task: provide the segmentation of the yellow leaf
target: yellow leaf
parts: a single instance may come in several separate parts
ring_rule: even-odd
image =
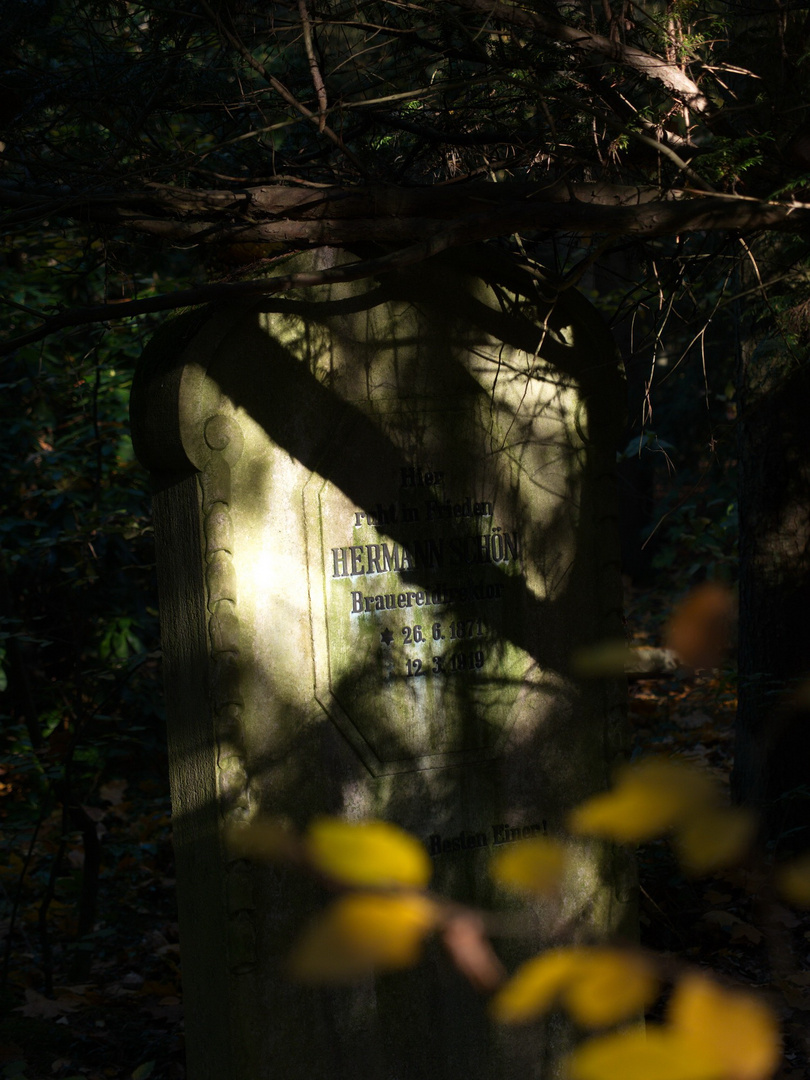
[[[297,979],[308,982],[346,982],[367,976],[378,970],[399,969],[413,966],[419,959],[423,939],[436,924],[439,912],[437,906],[420,894],[393,894],[357,893],[340,898],[320,917],[313,922],[296,945],[290,960],[291,973]]]
[[[668,1018],[673,1028],[690,1040],[699,1054],[715,1053],[720,1056],[723,1066],[722,1075],[729,1080],[765,1080],[773,1074],[780,1057],[779,1037],[775,1018],[767,1006],[750,994],[726,990],[703,976],[691,975],[681,980],[674,992],[668,1008]]]
[[[307,837],[307,848],[313,865],[324,874],[345,884],[364,887],[398,887],[423,888],[429,881],[432,870],[430,860],[423,846],[409,834],[395,826],[381,821],[372,821],[353,823],[334,818],[318,818],[311,823]]]
[[[640,957],[623,950],[607,948],[576,949],[579,959],[578,965],[562,995],[563,1003],[574,1020],[583,1027],[594,1028],[609,1026],[637,1015],[657,997],[658,981],[650,965]]]
[[[635,955],[617,949],[570,946],[551,950],[525,963],[496,996],[492,1003],[493,1016],[498,1020],[507,1023],[522,1023],[537,1018],[559,1003],[568,1009],[573,1018],[583,1027],[597,1027],[613,1024],[637,1014],[657,995],[657,981],[649,965]]]
[[[776,875],[776,884],[781,893],[788,902],[798,907],[810,907],[810,852],[793,861],[779,868]]]
[[[574,834],[597,836],[623,843],[639,843],[665,833],[702,805],[709,803],[715,796],[714,785],[709,777],[684,763],[674,760],[651,758],[627,767],[620,773],[615,788],[606,794],[595,796],[573,810],[569,818],[569,827]]]
[[[234,825],[228,828],[225,838],[228,846],[233,853],[241,857],[274,861],[296,859],[300,852],[300,841],[284,824],[272,818],[267,817],[256,819],[249,823]]]
[[[506,846],[497,851],[490,862],[490,873],[495,881],[510,888],[538,895],[546,895],[554,891],[559,884],[563,873],[566,855],[564,847],[554,841],[538,837]]]
[[[710,807],[694,812],[679,828],[676,837],[676,846],[680,860],[685,870],[694,875],[702,875],[739,862],[745,855],[754,837],[756,824],[754,816],[744,809],[727,807]]]
[[[542,1015],[552,1007],[577,966],[575,950],[570,947],[550,950],[524,963],[494,997],[490,1006],[493,1017],[500,1022],[515,1024],[528,1022]]]
[[[576,835],[588,835],[606,838],[621,843],[639,843],[664,833],[672,826],[680,811],[680,803],[659,795],[655,791],[637,786],[628,786],[609,793],[593,797],[574,809],[569,818],[569,829]]]
[[[723,1075],[720,1061],[716,1054],[704,1052],[687,1038],[667,1028],[661,1027],[637,1027],[592,1039],[580,1046],[568,1059],[568,1074],[571,1080],[730,1080]]]

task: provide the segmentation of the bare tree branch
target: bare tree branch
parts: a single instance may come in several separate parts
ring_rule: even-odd
[[[48,318],[36,329],[0,345],[0,356],[6,355],[23,346],[40,340],[59,330],[73,326],[110,321],[137,315],[217,302],[233,302],[257,296],[288,292],[294,289],[357,280],[418,263],[450,247],[467,241],[464,235],[466,223],[459,223],[439,234],[403,250],[393,252],[383,256],[320,271],[303,272],[240,282],[204,285],[160,296],[112,304],[102,304],[73,309]]]
[[[381,226],[387,219],[378,213],[367,219],[348,218],[259,225],[235,233],[233,239],[266,239],[263,229],[289,230],[296,224],[306,245],[342,246],[360,243],[364,229],[368,240],[380,240],[380,232],[406,240],[418,236],[427,238],[379,257],[321,271],[269,277],[233,283],[210,284],[145,299],[75,309],[46,318],[38,328],[0,345],[0,357],[67,327],[110,321],[143,314],[214,302],[232,302],[301,288],[357,280],[418,263],[449,248],[530,228],[624,236],[654,237],[693,231],[728,230],[797,229],[810,227],[810,203],[769,203],[748,199],[716,196],[677,200],[609,204],[571,200],[565,203],[527,199],[521,202],[512,201],[481,214],[456,221],[448,227],[444,221],[414,217],[399,219],[399,230]],[[179,223],[153,222],[158,225],[179,227]],[[141,218],[138,226],[144,230],[150,222]],[[496,191],[502,185],[483,185]],[[434,196],[438,189],[427,189]]]
[[[308,13],[306,0],[298,0],[298,6],[304,38],[304,42],[317,99],[319,104],[318,117],[318,130],[322,133],[324,129],[328,107],[328,103],[325,85],[314,50],[311,21]]]
[[[242,57],[282,98],[305,118],[317,124],[319,132],[323,133],[334,143],[361,174],[365,175],[365,169],[360,161],[345,145],[340,137],[325,121],[324,112],[315,113],[309,109],[257,60],[234,32],[224,25],[219,17],[205,0],[197,0],[212,23]]]
[[[35,193],[0,187],[0,205],[36,208],[39,216],[110,224],[177,243],[193,243],[210,246],[237,243],[344,246],[358,243],[407,244],[445,230],[451,221],[472,241],[526,230],[653,237],[701,230],[800,231],[810,224],[810,203],[772,202],[752,198],[679,190],[663,193],[657,188],[556,182],[546,186],[517,182],[479,182],[425,187],[372,186],[319,189],[262,185],[235,191],[191,190],[160,186],[121,195],[102,193],[67,195],[40,189]]]
[[[624,65],[661,83],[667,90],[697,113],[709,110],[709,103],[696,84],[682,70],[662,59],[616,40],[565,24],[541,14],[490,0],[453,0],[457,7],[496,19],[504,23],[536,31],[553,40],[570,45],[586,54],[597,54],[612,62]]]

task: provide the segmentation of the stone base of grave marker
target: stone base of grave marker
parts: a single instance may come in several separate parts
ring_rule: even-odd
[[[295,935],[327,897],[288,870],[236,861],[221,842],[225,824],[268,812],[303,828],[316,813],[391,820],[422,838],[434,860],[437,891],[500,911],[519,906],[488,883],[487,862],[496,847],[525,836],[559,832],[568,808],[607,784],[623,739],[623,686],[609,681],[578,682],[569,671],[574,649],[622,632],[612,464],[624,406],[618,363],[609,334],[585,298],[571,291],[549,298],[530,271],[479,247],[374,280],[302,290],[248,304],[189,312],[171,320],[145,351],[132,395],[136,453],[153,474],[190,1080],[509,1080],[552,1077],[567,1036],[555,1020],[508,1032],[492,1029],[482,1002],[432,943],[421,968],[356,987],[323,990],[292,985],[284,961]],[[536,952],[564,925],[575,940],[600,940],[631,920],[632,873],[599,847],[580,846],[561,902],[530,905],[519,934],[496,943],[509,965]],[[283,272],[353,258],[325,251],[297,257]]]

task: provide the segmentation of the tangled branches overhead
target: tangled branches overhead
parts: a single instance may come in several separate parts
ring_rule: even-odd
[[[514,234],[649,238],[698,231],[803,230],[808,224],[801,153],[805,106],[795,106],[808,28],[804,15],[715,0],[632,5],[624,0],[516,5],[489,0],[407,3],[390,0],[293,0],[286,2],[195,0],[189,4],[62,0],[6,0],[0,111],[0,204],[11,245],[27,245],[44,231],[67,228],[120,254],[150,238],[153,260],[169,246],[212,252],[249,244],[254,259],[291,246],[376,244],[385,256],[434,235],[439,246]]]

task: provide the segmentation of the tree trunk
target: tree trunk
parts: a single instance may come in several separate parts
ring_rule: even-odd
[[[739,440],[740,580],[739,701],[733,788],[738,799],[761,809],[766,837],[783,841],[791,831],[790,844],[802,847],[810,840],[810,685],[805,682],[810,671],[810,371],[806,361],[785,344],[747,334],[740,350],[738,396],[740,411]]]

